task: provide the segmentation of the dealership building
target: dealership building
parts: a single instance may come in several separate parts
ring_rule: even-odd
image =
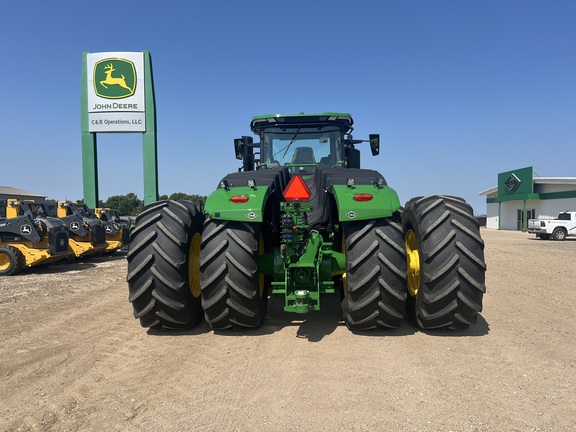
[[[478,194],[486,196],[487,210],[486,227],[494,229],[526,231],[527,220],[533,218],[553,218],[563,211],[576,211],[576,177],[542,177],[534,176],[534,167],[527,167],[498,174],[498,186],[488,189]]]
[[[28,200],[45,201],[47,196],[40,195],[33,192],[28,191],[12,187],[6,186],[0,186],[0,201],[12,198],[23,200]]]

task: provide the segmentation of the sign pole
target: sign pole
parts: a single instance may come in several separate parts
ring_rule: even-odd
[[[99,200],[98,191],[97,149],[97,143],[96,134],[89,132],[89,122],[87,109],[88,103],[87,62],[87,53],[83,51],[82,58],[82,76],[81,103],[82,164],[83,176],[83,191],[84,203],[91,208],[96,208]]]
[[[144,183],[144,204],[148,205],[158,200],[158,186],[157,145],[156,120],[156,112],[151,59],[149,51],[144,51],[144,64],[146,80],[145,105],[146,103],[146,130],[143,134],[143,161]]]

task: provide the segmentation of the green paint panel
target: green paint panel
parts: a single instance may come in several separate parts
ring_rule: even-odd
[[[146,108],[146,132],[143,133],[143,161],[144,183],[144,204],[148,205],[158,200],[158,174],[157,151],[156,111],[151,59],[149,51],[144,51],[145,84],[146,86],[145,96]]]
[[[525,200],[529,201],[534,200],[542,200],[561,199],[576,198],[576,190],[572,191],[551,192],[547,193],[536,193],[520,195],[505,196],[503,197],[487,198],[486,201],[488,203],[494,203],[512,201],[516,201]]]
[[[214,219],[247,222],[262,222],[264,214],[264,206],[269,193],[268,187],[258,187],[255,189],[248,187],[238,187],[227,190],[220,188],[215,191],[208,196],[205,205],[205,211]],[[248,201],[244,203],[233,203],[229,200],[235,196],[244,196],[248,198]]]
[[[522,168],[511,171],[500,173],[498,175],[498,198],[515,196],[519,195],[534,194],[533,185],[533,168],[531,165],[530,167]],[[522,199],[517,197],[513,199]]]
[[[347,117],[351,118],[351,115],[348,113],[325,112],[320,114],[274,114],[262,115],[254,116],[252,120],[272,119],[279,118],[294,118],[317,117]]]
[[[372,185],[357,185],[350,187],[343,185],[335,185],[333,188],[333,193],[336,199],[338,209],[339,221],[367,220],[377,218],[389,217],[402,206],[395,190],[386,186],[377,188]],[[358,201],[354,199],[354,196],[359,194],[367,194],[372,195],[371,201]]]
[[[83,186],[83,195],[84,201],[89,207],[93,208],[97,207],[99,198],[98,189],[97,149],[97,142],[96,135],[89,132],[88,116],[88,112],[87,108],[88,104],[87,75],[87,62],[86,51],[82,56],[82,75],[81,98],[81,132],[82,154]]]
[[[97,156],[97,148],[96,135],[88,132],[82,132],[82,158],[83,180],[83,191],[84,203],[88,205],[88,207],[93,208],[98,207],[99,196],[98,185]]]
[[[517,194],[509,196],[500,196],[493,199],[493,202],[500,202],[528,200],[537,200],[541,199],[540,195],[538,194],[533,193],[531,194]]]
[[[350,114],[344,113],[325,112],[321,114],[291,114],[287,115],[275,114],[262,115],[253,117],[251,124],[251,129],[254,133],[259,134],[263,128],[275,126],[287,126],[291,124],[295,124],[299,125],[308,124],[319,123],[324,125],[333,124],[343,127],[347,130],[351,130],[353,124],[353,120]]]

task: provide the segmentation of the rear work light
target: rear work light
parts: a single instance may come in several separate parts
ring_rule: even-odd
[[[306,201],[310,199],[311,193],[306,184],[301,176],[295,175],[297,176],[292,177],[283,193],[283,195],[286,201]]]
[[[373,196],[370,194],[362,193],[364,194],[356,194],[352,197],[355,201],[364,202],[369,201],[373,199]]]
[[[236,195],[238,196],[233,196],[230,198],[230,202],[237,204],[245,203],[248,202],[249,198],[248,196],[244,195]]]

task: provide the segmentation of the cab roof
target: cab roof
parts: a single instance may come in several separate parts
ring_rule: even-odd
[[[353,120],[351,115],[347,113],[342,113],[327,112],[319,114],[273,114],[254,116],[251,122],[251,129],[255,134],[259,134],[267,127],[290,126],[304,126],[327,125],[333,124],[342,127],[345,133],[351,132],[353,128]]]

